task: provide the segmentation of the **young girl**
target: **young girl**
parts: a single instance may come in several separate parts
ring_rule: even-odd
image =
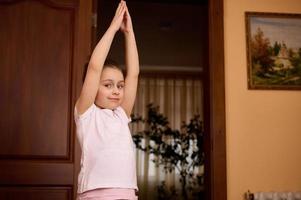
[[[138,81],[139,67],[138,54],[131,19],[125,1],[121,1],[119,4],[111,24],[95,48],[90,59],[83,87],[80,96],[75,105],[75,119],[77,130],[77,135],[82,149],[81,168],[78,179],[78,200],[92,199],[103,200],[128,199],[133,200],[137,198],[134,192],[138,190],[137,185],[136,168],[134,147],[128,125],[130,118],[129,118],[134,104]],[[125,63],[127,71],[125,80],[122,72],[117,66],[110,64],[106,64],[105,61],[115,34],[119,29],[123,32],[125,39]]]

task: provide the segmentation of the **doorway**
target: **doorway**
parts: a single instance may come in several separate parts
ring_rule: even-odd
[[[202,113],[204,118],[205,128],[205,147],[205,199],[225,199],[226,194],[225,125],[224,97],[223,62],[223,0],[200,2],[191,0],[184,3],[180,1],[141,1],[129,0],[127,1],[133,21],[140,57],[140,63],[143,68],[140,73],[144,76],[155,75],[163,77],[177,75],[199,77],[203,82],[203,97],[202,101],[203,107]],[[103,32],[109,25],[114,13],[117,3],[112,1],[102,0],[97,3],[97,12],[98,18],[94,44],[102,36]],[[113,43],[109,57],[116,61],[122,65],[123,61],[123,57],[121,48],[123,48],[122,37],[118,36]],[[194,29],[186,32],[176,33],[177,29],[177,22],[182,20],[188,31],[190,28]],[[191,23],[191,17],[196,13],[200,20],[198,25]],[[181,44],[181,38],[196,39],[195,43],[186,42]],[[164,45],[166,40],[170,40],[175,39],[172,45]],[[160,36],[168,35],[173,32],[173,35],[160,41]],[[168,10],[167,15],[160,16],[164,10]],[[195,46],[189,50],[184,48],[188,46]],[[182,46],[179,51],[176,46]],[[157,27],[157,31],[150,28]],[[144,36],[138,34],[144,32]],[[164,52],[169,52],[169,54],[164,54]],[[186,66],[186,71],[182,69]],[[182,14],[182,18],[178,17]]]

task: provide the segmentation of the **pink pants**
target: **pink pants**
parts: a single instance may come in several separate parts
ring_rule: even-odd
[[[89,191],[79,194],[77,200],[138,200],[138,198],[135,194],[135,190],[133,189],[115,188],[105,188],[103,189],[97,189]]]

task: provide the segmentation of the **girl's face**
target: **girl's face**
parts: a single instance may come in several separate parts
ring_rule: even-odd
[[[120,70],[109,67],[105,67],[102,72],[100,80],[100,84],[98,92],[96,98],[95,102],[99,107],[107,109],[114,109],[119,106],[122,102],[124,94],[124,86],[125,84],[123,75],[121,71]]]

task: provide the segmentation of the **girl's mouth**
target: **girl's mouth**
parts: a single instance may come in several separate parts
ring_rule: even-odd
[[[114,101],[119,101],[119,98],[108,98],[109,100]]]

